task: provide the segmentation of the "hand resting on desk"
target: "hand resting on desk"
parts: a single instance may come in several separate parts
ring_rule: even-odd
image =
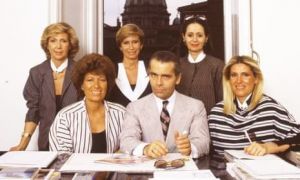
[[[271,154],[278,153],[286,151],[289,147],[290,146],[286,144],[284,145],[277,145],[276,143],[272,142],[263,143],[253,142],[248,146],[244,148],[244,151],[248,154],[256,156],[262,156],[267,154]]]

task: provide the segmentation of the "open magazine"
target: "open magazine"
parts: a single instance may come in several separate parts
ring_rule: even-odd
[[[128,154],[112,154],[111,156],[101,159],[94,160],[96,161],[94,162],[103,163],[121,164],[123,165],[130,164],[142,163],[151,160],[145,156],[136,156]]]

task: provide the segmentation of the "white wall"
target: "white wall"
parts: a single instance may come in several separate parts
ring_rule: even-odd
[[[298,19],[300,16],[299,6],[300,8],[300,1],[296,0],[252,0],[252,9],[253,49],[259,53],[261,66],[265,79],[265,92],[277,100],[287,108],[296,119],[296,120],[300,122],[300,87],[298,83],[300,80],[300,59],[299,55],[300,29],[300,22]],[[237,7],[239,9],[232,11],[238,14],[238,29],[239,27],[237,42],[235,43],[239,44],[238,50],[238,54],[242,55],[243,54],[251,55],[251,50],[250,45],[251,41],[250,36],[250,6],[251,0],[245,0],[241,1],[235,0],[231,1],[225,0],[228,5],[226,6]],[[227,50],[228,53],[226,57],[229,58],[229,54],[234,51]],[[230,49],[231,44],[226,44]],[[231,14],[230,13],[227,9],[227,14]]]
[[[25,115],[27,110],[26,103],[23,98],[22,91],[29,73],[29,69],[45,60],[45,55],[40,46],[40,38],[45,27],[52,23],[63,21],[68,23],[73,26],[79,36],[80,44],[80,50],[75,59],[75,61],[87,53],[94,52],[101,52],[101,43],[98,48],[98,31],[103,31],[98,28],[100,22],[102,22],[102,13],[98,13],[98,8],[102,9],[103,1],[93,0],[87,0],[85,1],[79,0],[6,0],[1,2],[0,11],[1,24],[0,33],[0,47],[1,51],[0,66],[0,144],[0,151],[8,150],[11,147],[18,144],[23,130]],[[38,131],[36,131],[29,145],[28,150],[33,150],[37,149],[37,139]]]
[[[265,77],[265,88],[266,92],[278,100],[293,114],[296,119],[300,122],[300,88],[299,84],[300,80],[300,62],[299,47],[300,37],[300,20],[299,22],[300,13],[299,9],[300,5],[300,1],[296,0],[253,0],[253,29],[254,39],[253,43],[254,47],[260,54],[261,64]]]
[[[0,12],[1,25],[0,32],[0,49],[1,53],[0,64],[0,140],[0,150],[6,150],[10,147],[17,144],[23,131],[24,122],[26,110],[25,102],[22,95],[23,87],[27,78],[30,67],[31,67],[45,60],[45,56],[40,46],[40,37],[43,29],[48,23],[48,1],[44,0],[8,0],[4,1],[1,1]],[[35,148],[33,144],[37,144],[35,137],[29,148]]]

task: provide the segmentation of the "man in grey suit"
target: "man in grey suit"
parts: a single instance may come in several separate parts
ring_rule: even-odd
[[[180,69],[178,64],[179,60],[175,54],[167,51],[158,51],[151,56],[148,71],[151,86],[153,93],[129,104],[125,114],[124,125],[120,137],[120,142],[121,150],[136,155],[145,155],[152,158],[156,158],[165,155],[169,152],[179,152],[184,155],[190,155],[195,158],[208,154],[210,141],[206,113],[205,108],[202,102],[179,93],[175,90],[175,86],[179,84],[181,77]],[[163,105],[163,101],[168,101],[167,106]]]

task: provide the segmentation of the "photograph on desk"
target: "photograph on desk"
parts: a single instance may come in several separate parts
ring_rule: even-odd
[[[127,154],[112,154],[112,155],[106,158],[100,159],[95,160],[95,162],[100,163],[105,163],[118,164],[127,165],[139,163],[141,163],[151,160],[145,156],[135,156]]]

